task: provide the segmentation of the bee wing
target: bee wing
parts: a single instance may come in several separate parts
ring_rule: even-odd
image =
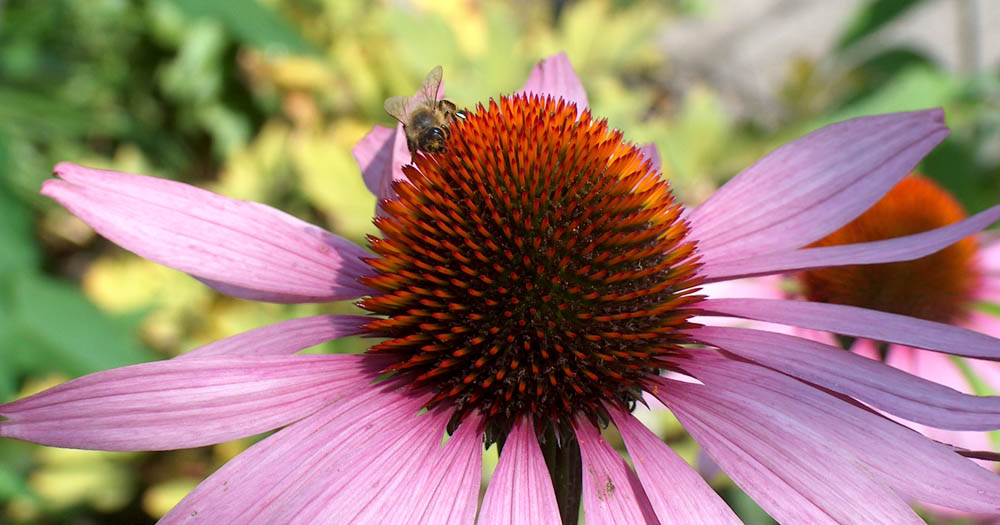
[[[443,73],[442,67],[439,65],[429,72],[418,91],[412,97],[402,96],[396,96],[388,98],[383,105],[386,112],[400,122],[406,125],[409,112],[424,103],[429,102],[436,102],[438,98],[437,95],[441,84]]]
[[[403,96],[395,96],[387,99],[384,104],[384,108],[387,113],[394,118],[405,125],[406,123],[407,110],[409,103],[411,97]]]
[[[420,88],[412,99],[419,102],[428,101],[434,102],[438,100],[438,93],[442,80],[443,72],[442,67],[438,65],[430,71],[424,80]]]

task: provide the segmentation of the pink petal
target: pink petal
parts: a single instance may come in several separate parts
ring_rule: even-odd
[[[960,360],[969,365],[976,361],[898,345],[890,345],[887,351],[885,364],[892,367],[935,382],[965,393],[973,393],[969,380],[956,365],[955,361]],[[988,432],[967,432],[944,430],[914,423],[905,420],[900,422],[937,441],[969,450],[995,450],[996,446],[992,443]],[[975,460],[981,465],[992,470],[995,463],[985,461]],[[996,368],[1000,365],[990,362],[978,362]],[[862,345],[856,343],[851,351]],[[868,339],[860,339],[859,343]]]
[[[851,352],[871,360],[881,361],[881,355],[876,341],[864,338],[860,338],[855,340],[851,347],[849,349]],[[832,343],[832,341],[820,341],[827,343]]]
[[[451,413],[439,410],[412,417],[408,421],[373,435],[356,447],[351,461],[341,460],[336,470],[336,476],[325,483],[314,483],[302,488],[295,497],[297,512],[291,523],[310,524],[323,522],[334,523],[407,523],[406,516],[421,502],[425,502],[435,495],[436,487],[428,484],[427,479],[440,454],[439,448]],[[458,492],[447,495],[453,499],[459,497]]]
[[[517,423],[507,437],[497,468],[487,488],[478,520],[478,525],[535,524],[562,523],[551,481],[530,417]]]
[[[845,224],[870,207],[912,169],[923,156],[948,135],[940,108],[922,111],[863,117],[831,125],[783,146],[768,155],[730,181],[690,215],[692,237],[697,239],[706,263],[722,262],[734,257],[746,257],[796,249],[821,238]]]
[[[958,430],[992,430],[1000,428],[1000,397],[981,397],[969,395],[838,348],[792,336],[742,328],[704,327],[688,332],[698,341],[718,347],[766,366],[837,392],[851,396],[868,404],[909,420],[939,428]]]
[[[209,357],[198,359],[176,359],[136,365],[94,373],[65,383],[35,395],[0,406],[0,414],[9,419],[0,423],[0,435],[58,447],[122,451],[178,449],[207,445],[248,436],[279,427],[307,416],[377,377],[379,370],[371,370],[362,355],[294,355],[277,357],[267,356]]]
[[[561,52],[539,62],[532,70],[522,89],[517,93],[533,93],[541,95],[550,95],[555,98],[562,98],[576,106],[581,111],[588,108],[588,103],[586,93],[565,52]]]
[[[989,394],[996,394],[1000,393],[1000,363],[993,361],[985,361],[977,359],[963,359],[962,362],[968,365],[976,376],[985,383],[985,386],[990,390]],[[988,313],[973,312],[965,324],[969,329],[988,334],[1000,334],[1000,319]]]
[[[924,523],[891,489],[872,477],[865,465],[849,451],[839,446],[823,433],[777,409],[714,387],[662,380],[660,396],[696,440],[730,477],[773,517],[780,523]]]
[[[371,318],[349,315],[323,315],[286,321],[262,327],[235,335],[203,346],[178,356],[177,359],[211,357],[231,355],[258,356],[292,354],[306,348],[342,337],[364,333],[363,326],[372,320]]]
[[[929,440],[917,433],[861,407],[854,405],[787,376],[759,366],[714,356],[706,351],[692,350],[690,359],[685,359],[681,365],[705,383],[705,400],[713,396],[738,400],[741,407],[735,416],[739,422],[751,411],[759,413],[761,419],[776,418],[778,428],[762,433],[765,439],[787,448],[788,434],[813,433],[853,455],[863,466],[862,471],[886,483],[903,497],[969,512],[1000,513],[1000,477],[953,452],[947,447]],[[793,448],[795,455],[814,461],[826,458],[831,447],[817,443],[804,448]],[[824,477],[837,474],[835,470],[816,464],[816,474]],[[866,499],[854,504],[854,509],[867,507]],[[744,446],[750,441],[742,440],[739,446]],[[732,475],[731,471],[720,461],[726,471]],[[704,402],[714,406],[713,400]]]
[[[383,180],[392,178],[392,166],[393,146],[395,142],[395,129],[376,125],[353,147],[351,151],[361,171],[366,186],[373,195],[380,198],[383,190]]]
[[[708,299],[698,303],[697,307],[707,315],[718,314],[783,324],[865,338],[964,356],[1000,360],[1000,340],[986,335],[962,328],[900,315],[849,306],[813,302],[765,299]]]
[[[976,291],[976,300],[996,304],[1000,304],[1000,275],[987,273],[981,276],[979,287]]]
[[[977,362],[988,365],[992,368],[1000,367],[997,363],[958,358],[935,352],[899,345],[890,345],[886,350],[885,364],[894,368],[967,394],[973,394],[973,389],[966,376],[956,365],[956,361],[968,365]],[[852,351],[860,344],[855,344]]]
[[[210,284],[216,282],[226,286],[224,290],[242,297],[241,290],[272,295],[286,302],[328,301],[356,298],[371,292],[356,280],[373,272],[361,259],[372,255],[351,242],[262,204],[231,199],[188,185],[157,178],[87,168],[62,162],[54,170],[63,180],[54,179],[44,182],[42,193],[58,201],[105,237],[143,257],[191,274]]]
[[[620,455],[602,438],[597,428],[587,420],[578,420],[574,425],[581,452],[583,467],[583,498],[584,512],[587,524],[659,524],[656,515],[643,489],[642,485]]]
[[[981,245],[977,254],[979,258],[981,267],[989,274],[995,276],[1000,275],[1000,238],[995,231],[985,232],[979,236],[978,240]]]
[[[307,503],[300,496],[311,487],[348,482],[337,468],[354,462],[364,464],[372,460],[370,449],[364,449],[365,443],[384,435],[399,437],[413,427],[417,419],[417,413],[427,398],[409,395],[405,390],[393,389],[391,385],[369,385],[333,404],[261,441],[231,460],[205,480],[160,521],[165,524],[182,523],[195,520],[212,523],[289,523],[298,517],[301,507]]]
[[[646,494],[661,523],[736,524],[742,523],[732,511],[715,492],[684,460],[633,416],[620,410],[613,409],[609,412],[622,436]]]
[[[985,228],[1000,219],[1000,206],[995,206],[987,210],[947,226],[912,235],[880,241],[802,249],[788,252],[770,253],[744,258],[729,257],[719,258],[713,255],[711,261],[705,263],[701,273],[707,282],[841,265],[867,264],[913,260],[938,251]]]
[[[777,275],[768,275],[759,277],[712,282],[701,287],[700,294],[711,298],[752,298],[783,299],[789,296],[783,289],[783,276]]]
[[[655,143],[650,142],[639,147],[638,149],[643,157],[651,162],[652,169],[655,171],[660,171],[662,166],[661,157],[655,144]]]
[[[777,275],[769,275],[760,277],[722,281],[718,281],[701,286],[700,295],[715,298],[758,298],[781,299],[788,297],[783,290],[782,281],[784,277]],[[768,330],[781,333],[793,333],[796,329],[784,325],[750,320],[737,317],[724,317],[718,316],[707,318],[699,315],[692,318],[692,322],[700,324],[749,327]]]
[[[352,149],[352,153],[360,168],[367,188],[375,195],[378,200],[376,212],[379,216],[384,215],[381,208],[381,200],[390,199],[396,196],[391,183],[395,180],[406,180],[401,167],[411,163],[412,159],[406,144],[405,134],[400,123],[394,128],[388,128],[381,126],[376,126]]]
[[[406,515],[401,515],[396,523],[465,524],[474,522],[478,504],[482,474],[483,432],[480,428],[481,420],[475,416],[468,416],[440,453],[434,466],[429,470],[427,479],[420,481],[421,496],[413,502],[413,506]]]
[[[276,292],[266,291],[229,284],[221,281],[210,279],[200,277],[196,275],[191,276],[207,286],[225,295],[251,301],[290,304],[317,302],[323,301],[315,297]]]
[[[646,160],[650,162],[650,167],[652,171],[647,175],[658,178],[663,178],[661,159],[660,155],[656,146],[654,143],[648,143],[638,148],[641,156]],[[688,212],[686,210],[682,212],[682,216]],[[637,186],[642,183],[641,180],[637,184]]]

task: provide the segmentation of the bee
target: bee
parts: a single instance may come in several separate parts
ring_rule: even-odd
[[[402,124],[407,140],[407,145],[411,154],[415,154],[418,150],[430,153],[444,153],[448,151],[446,144],[451,135],[449,125],[457,118],[465,118],[466,114],[464,110],[458,110],[455,104],[448,100],[438,100],[437,95],[442,79],[442,66],[437,66],[429,72],[418,91],[412,97],[402,96],[391,97],[384,102],[384,110]]]

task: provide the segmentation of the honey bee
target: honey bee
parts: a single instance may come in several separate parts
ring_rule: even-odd
[[[452,136],[448,125],[458,118],[465,118],[465,111],[457,109],[456,105],[450,101],[436,99],[442,78],[442,66],[437,66],[429,72],[416,94],[411,97],[397,96],[387,99],[384,104],[384,110],[402,124],[407,140],[407,145],[411,154],[415,154],[418,150],[430,153],[447,153],[446,141]]]

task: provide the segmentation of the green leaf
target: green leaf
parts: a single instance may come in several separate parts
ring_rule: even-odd
[[[437,13],[423,13],[417,16],[397,16],[387,17],[385,21],[385,32],[393,35],[398,44],[398,56],[410,72],[414,73],[418,83],[429,69],[428,64],[441,63],[446,67],[446,89],[451,93],[456,93],[454,89],[447,84],[448,65],[459,63],[461,56],[460,47],[453,31],[446,21]],[[429,62],[429,57],[433,57],[433,62]]]
[[[13,440],[4,440],[0,445],[0,502],[18,498],[35,499],[27,485],[23,472],[27,470],[28,444],[17,442]]]
[[[16,395],[18,388],[19,376],[17,367],[15,361],[5,354],[9,352],[16,352],[14,345],[15,341],[12,331],[12,323],[8,315],[8,311],[5,307],[4,298],[0,295],[0,401],[12,400]]]
[[[4,225],[0,229],[0,258],[0,276],[37,267],[38,263],[38,252],[33,240],[30,214],[28,208],[4,189],[4,185],[0,182],[0,224]]]
[[[22,372],[41,372],[57,370],[71,376],[77,376],[102,370],[156,359],[156,355],[141,346],[134,335],[134,327],[111,318],[99,310],[74,286],[42,275],[21,274],[11,276],[3,283],[4,297],[8,300],[4,315],[10,319],[8,330],[0,330],[0,335],[6,335],[0,347],[0,357]]]
[[[8,500],[17,497],[28,497],[30,494],[25,483],[24,479],[11,469],[3,465],[0,465],[0,500]]]
[[[924,0],[876,0],[862,6],[855,14],[852,20],[847,25],[845,30],[841,36],[837,45],[838,50],[843,50],[877,31]]]
[[[37,267],[39,256],[33,236],[31,214],[27,205],[16,198],[10,187],[9,180],[5,178],[0,178],[0,237],[0,276],[16,271]],[[6,176],[10,171],[5,138],[0,134],[0,177]]]
[[[966,143],[951,135],[924,158],[920,169],[922,173],[932,178],[953,195],[971,212],[977,212],[996,204],[995,175],[981,168],[975,161],[975,151]]]
[[[895,79],[907,71],[919,68],[932,69],[940,69],[932,58],[920,50],[903,47],[894,47],[880,52],[854,65],[845,73],[844,78],[850,80],[849,88],[842,98],[842,102],[835,104],[837,108],[851,105],[856,103],[870,94],[895,81]]]
[[[19,89],[0,87],[0,129],[15,136],[76,137],[84,135],[93,123],[93,116],[75,105],[42,92],[35,92]]]
[[[1000,304],[986,301],[976,302],[975,308],[991,315],[995,316],[1000,317]]]
[[[193,18],[207,17],[221,22],[245,44],[256,47],[268,52],[304,54],[321,54],[314,46],[307,42],[297,30],[278,13],[254,0],[171,0],[186,14]]]
[[[823,118],[823,124],[837,122],[860,116],[892,112],[920,110],[944,105],[961,95],[962,85],[957,79],[930,67],[916,66],[907,69],[897,75],[879,89],[859,99],[855,102]]]
[[[748,523],[764,525],[768,525],[776,523],[756,502],[747,495],[737,486],[729,486],[720,493],[727,503],[731,506],[733,510],[744,523]]]
[[[872,73],[879,72],[887,79],[905,70],[919,66],[931,68],[936,66],[934,59],[922,50],[903,47],[894,47],[867,58],[858,64],[854,69]]]

